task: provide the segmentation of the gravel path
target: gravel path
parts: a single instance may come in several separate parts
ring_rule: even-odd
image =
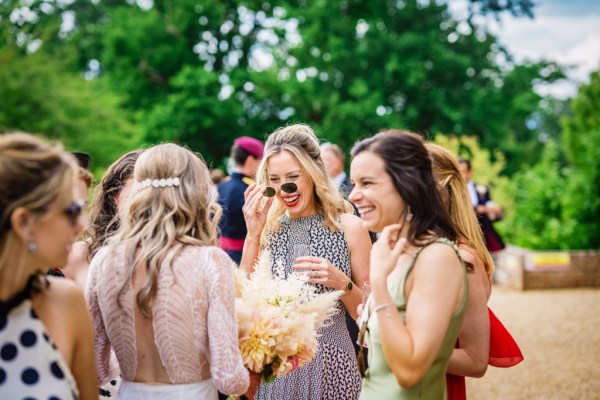
[[[480,379],[467,379],[468,400],[508,399],[512,400],[549,399],[567,399],[571,400],[600,399],[600,289],[576,289],[517,291],[495,286],[489,303],[491,308],[512,334],[519,345],[525,358],[519,365],[508,369],[489,367],[485,376]]]

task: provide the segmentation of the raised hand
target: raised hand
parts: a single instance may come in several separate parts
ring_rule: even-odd
[[[402,227],[400,224],[393,224],[384,228],[379,238],[374,244],[371,251],[370,264],[370,282],[385,282],[390,274],[394,269],[400,256],[405,250],[407,246],[407,241],[404,237],[397,239],[399,232]]]
[[[296,258],[296,263],[291,267],[296,271],[306,274],[308,283],[318,283],[324,286],[332,288],[336,290],[343,290],[348,278],[344,273],[334,266],[325,258],[310,256],[305,256]]]
[[[253,182],[246,190],[244,194],[245,203],[242,209],[246,223],[247,230],[250,237],[259,237],[266,223],[267,215],[273,201],[273,197],[266,198],[262,195],[267,185],[260,185]]]

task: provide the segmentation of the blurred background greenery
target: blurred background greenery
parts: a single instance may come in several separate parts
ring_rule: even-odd
[[[201,153],[211,166],[224,168],[232,140],[242,134],[262,138],[281,125],[296,122],[310,123],[324,140],[332,141],[349,150],[353,143],[384,128],[397,127],[418,132],[473,160],[477,181],[490,185],[495,201],[503,205],[507,215],[498,227],[508,242],[534,249],[600,249],[600,73],[594,73],[572,101],[539,95],[533,88],[565,79],[564,66],[548,61],[518,63],[475,16],[509,14],[524,18],[535,18],[533,0],[469,0],[468,29],[461,29],[444,2],[408,0],[325,0],[267,1],[215,0],[141,1],[91,0],[21,1],[1,0],[0,5],[0,128],[5,131],[19,129],[61,140],[68,149],[90,152],[96,177],[124,151],[166,141],[180,142]]]

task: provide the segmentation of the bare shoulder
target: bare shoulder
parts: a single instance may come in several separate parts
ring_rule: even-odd
[[[348,213],[343,213],[339,215],[340,221],[346,231],[365,231],[363,226],[362,221],[358,216]]]
[[[427,265],[427,268],[418,268],[424,272],[428,271],[436,274],[457,273],[463,270],[459,257],[453,247],[443,243],[432,243],[423,249],[415,262],[415,266]]]
[[[465,262],[470,264],[476,266],[476,264],[482,264],[481,259],[476,253],[474,249],[468,245],[462,244],[459,246],[459,250],[462,257]]]
[[[42,294],[48,301],[52,301],[64,303],[70,303],[80,301],[84,301],[83,291],[74,282],[69,279],[54,277],[47,277],[50,284],[48,288]]]
[[[371,243],[368,232],[364,227],[361,219],[355,215],[347,213],[342,213],[344,214],[340,214],[340,221],[343,226],[346,239],[350,247],[361,247],[365,246],[368,251],[371,247]]]
[[[73,244],[68,258],[67,263],[62,269],[65,276],[70,279],[75,280],[78,278],[78,274],[83,271],[87,271],[89,264],[86,258],[86,248],[87,244],[82,241]]]

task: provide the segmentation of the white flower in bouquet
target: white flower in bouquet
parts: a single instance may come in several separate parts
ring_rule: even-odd
[[[328,324],[332,315],[338,312],[337,303],[343,292],[337,291],[317,294],[314,286],[307,282],[307,277],[300,273],[293,273],[286,279],[272,275],[269,253],[264,251],[249,279],[243,271],[237,270],[235,274],[236,300],[236,314],[238,325],[239,343],[244,363],[249,370],[262,374],[263,382],[270,382],[276,377],[281,377],[297,369],[313,359],[318,347],[318,330]]]

